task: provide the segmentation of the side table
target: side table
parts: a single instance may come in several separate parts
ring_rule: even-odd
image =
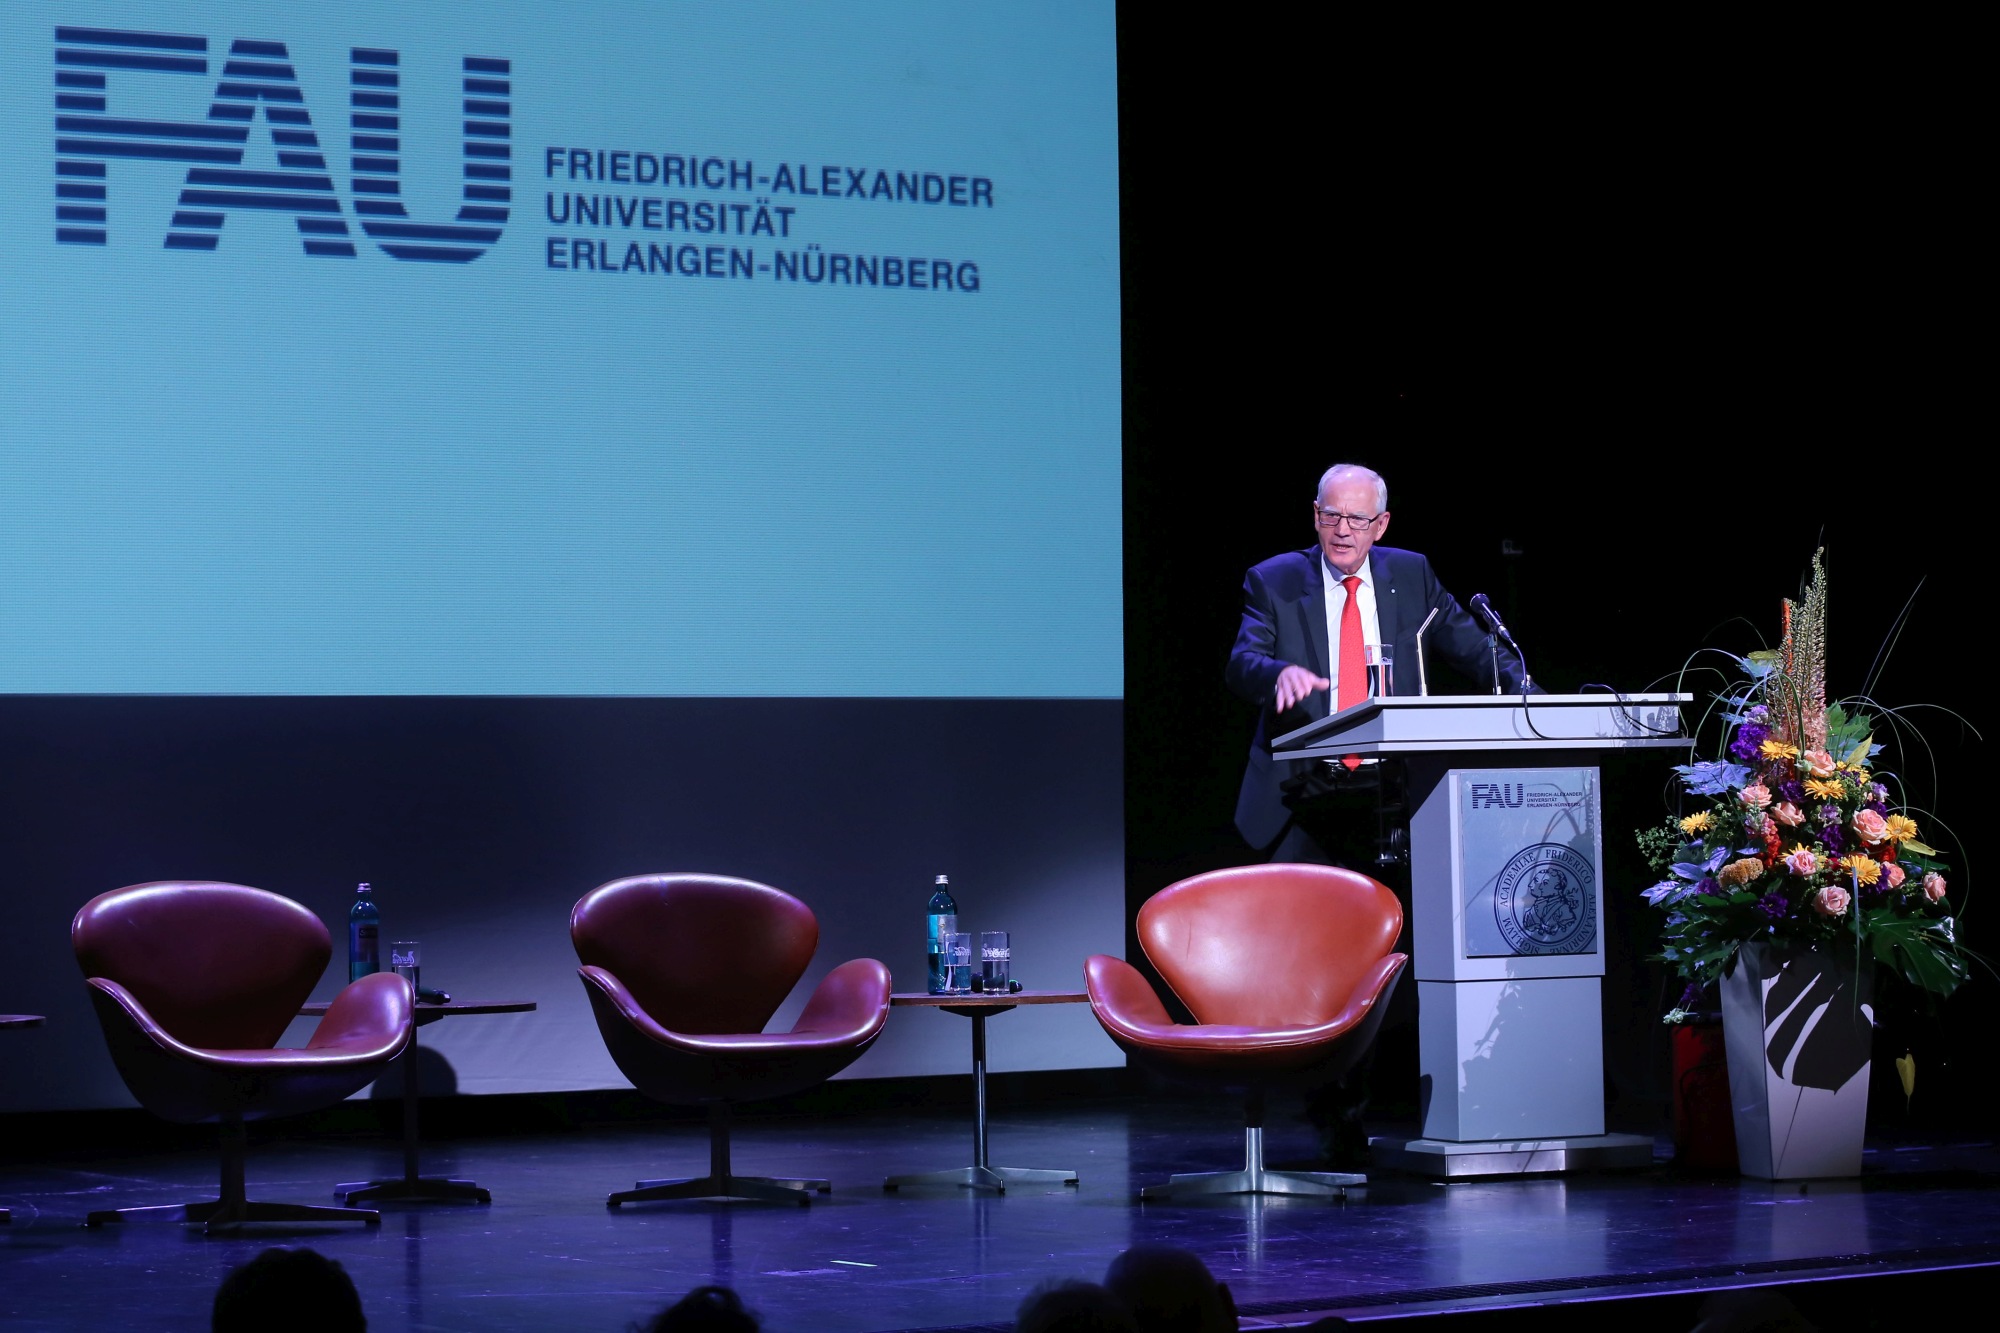
[[[418,1085],[418,1040],[413,1030],[411,1043],[398,1059],[403,1075],[403,1128],[404,1174],[400,1177],[336,1184],[334,1194],[345,1204],[384,1199],[424,1199],[457,1200],[491,1203],[490,1192],[472,1181],[438,1176],[422,1176],[419,1167]],[[534,1001],[473,1001],[453,1000],[443,1004],[414,1004],[415,1027],[419,1029],[449,1016],[528,1012],[537,1009]],[[330,1006],[323,1001],[301,1006],[301,1016],[323,1016]]]
[[[896,993],[891,996],[891,1006],[936,1008],[971,1019],[975,1104],[973,1165],[965,1167],[887,1177],[883,1189],[893,1191],[907,1185],[951,1185],[990,1189],[1004,1194],[1007,1184],[1046,1183],[1078,1184],[1079,1176],[1072,1170],[989,1166],[986,1079],[987,1055],[985,1026],[987,1018],[1023,1005],[1086,1003],[1088,998],[1084,992],[1022,990],[1018,992],[971,993],[960,995],[937,995],[926,993]]]
[[[41,1026],[45,1020],[42,1015],[8,1014],[0,1014],[0,1029],[27,1028]],[[10,1223],[11,1219],[11,1210],[0,1206],[0,1224]]]

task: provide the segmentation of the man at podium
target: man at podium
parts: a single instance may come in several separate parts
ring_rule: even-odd
[[[1354,464],[1336,464],[1321,477],[1313,507],[1316,545],[1273,557],[1251,568],[1245,576],[1243,614],[1225,674],[1230,690],[1261,708],[1234,817],[1245,840],[1269,860],[1341,864],[1373,875],[1375,868],[1377,765],[1355,761],[1312,763],[1273,761],[1270,739],[1363,701],[1369,692],[1368,646],[1389,646],[1393,694],[1418,693],[1417,633],[1436,611],[1422,641],[1428,663],[1443,663],[1490,688],[1496,664],[1487,636],[1436,577],[1423,555],[1378,544],[1389,527],[1386,483],[1378,473]],[[1503,641],[1496,658],[1503,691],[1518,692],[1527,678],[1521,659]]]

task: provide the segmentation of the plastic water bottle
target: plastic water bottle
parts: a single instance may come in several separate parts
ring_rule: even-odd
[[[927,907],[928,979],[927,990],[932,994],[946,994],[952,992],[949,962],[942,954],[941,934],[957,931],[957,906],[949,891],[948,876],[941,874],[934,879],[936,887]]]
[[[365,882],[357,885],[355,900],[349,913],[350,982],[380,970],[379,944],[380,911],[372,896],[370,884]]]

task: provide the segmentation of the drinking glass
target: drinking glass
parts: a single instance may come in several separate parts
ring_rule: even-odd
[[[1005,931],[986,931],[981,933],[981,977],[983,988],[988,991],[1005,991],[1011,978],[1011,958],[1010,935]]]
[[[953,931],[939,933],[941,958],[945,975],[945,992],[951,994],[969,994],[971,987],[971,936],[969,932]]]
[[[391,965],[396,974],[402,977],[410,984],[413,996],[420,982],[421,945],[416,941],[394,941],[391,950]]]
[[[1393,695],[1393,652],[1389,645],[1369,644],[1366,648],[1366,658],[1369,696],[1374,697],[1385,697]]]

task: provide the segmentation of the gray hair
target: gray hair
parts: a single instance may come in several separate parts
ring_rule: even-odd
[[[1375,487],[1377,512],[1386,511],[1388,507],[1386,482],[1379,474],[1368,468],[1359,465],[1340,463],[1329,468],[1320,479],[1314,497],[1316,501],[1324,494],[1328,485],[1335,481],[1361,480],[1371,483]]]

